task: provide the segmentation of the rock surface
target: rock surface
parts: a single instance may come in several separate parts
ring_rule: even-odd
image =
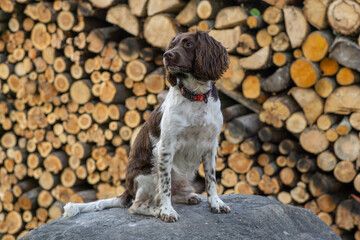
[[[84,213],[71,218],[60,218],[34,229],[24,236],[20,240],[37,240],[41,239],[52,240],[86,240],[99,239],[103,240],[128,239],[224,239],[298,239],[310,240],[315,239],[341,239],[338,235],[321,220],[309,210],[282,204],[274,200],[259,196],[233,194],[220,197],[231,207],[232,212],[228,214],[214,214],[209,211],[205,196],[202,203],[196,206],[180,205],[174,205],[175,210],[180,214],[180,220],[175,223],[163,223],[160,219],[139,215],[130,214],[126,209],[116,208],[104,210],[100,212]]]

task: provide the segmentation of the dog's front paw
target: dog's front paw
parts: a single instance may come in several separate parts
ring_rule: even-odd
[[[168,207],[162,207],[161,210],[160,215],[160,219],[165,222],[174,222],[178,221],[180,217],[177,213],[173,208],[172,206]]]
[[[201,197],[200,197],[195,194],[191,195],[188,199],[188,204],[191,205],[196,205],[200,203],[201,203],[202,200]]]
[[[211,212],[216,213],[229,213],[231,211],[230,207],[225,204],[217,195],[216,197],[212,197],[208,198],[208,202],[210,206]]]

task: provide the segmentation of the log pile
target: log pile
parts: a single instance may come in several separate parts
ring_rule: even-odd
[[[216,167],[219,193],[236,193],[270,195],[283,203],[309,208],[338,233],[360,239],[360,173],[360,139],[360,71],[360,2],[349,0],[298,1],[278,0],[249,1],[181,0],[141,0],[116,1],[112,0],[58,0],[52,1],[0,0],[0,239],[14,239],[43,224],[59,217],[66,202],[85,202],[116,196],[123,192],[128,152],[141,126],[156,106],[163,100],[168,88],[162,67],[162,54],[176,33],[198,29],[209,30],[211,35],[227,47],[230,54],[230,68],[217,83],[223,104],[224,126],[220,139]],[[203,177],[204,173],[200,164],[199,175]],[[198,192],[204,192],[199,183]]]

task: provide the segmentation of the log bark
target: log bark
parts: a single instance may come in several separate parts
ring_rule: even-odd
[[[334,41],[329,50],[330,52],[329,57],[333,59],[346,67],[360,71],[360,62],[358,58],[355,56],[358,56],[360,52],[360,48],[359,45],[358,45],[347,38],[343,37],[337,37]]]
[[[263,81],[261,83],[261,87],[264,91],[269,92],[279,92],[289,87],[291,83],[290,76],[290,65],[287,65],[283,67],[278,69],[277,69],[275,73],[271,75]]]

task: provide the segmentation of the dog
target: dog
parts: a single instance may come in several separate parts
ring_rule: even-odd
[[[223,119],[220,107],[220,102],[214,82],[219,79],[229,66],[229,57],[226,49],[206,32],[202,31],[183,33],[174,37],[163,57],[167,80],[171,85],[168,93],[163,103],[154,110],[139,132],[130,151],[126,177],[126,190],[120,197],[101,200],[89,203],[66,203],[64,217],[70,217],[82,212],[90,212],[115,207],[126,207],[130,205],[129,212],[157,217],[166,222],[174,222],[179,220],[179,216],[173,207],[172,202],[194,205],[200,203],[202,199],[196,194],[191,183],[202,160],[204,168],[206,188],[208,203],[212,212],[217,213],[229,213],[230,209],[218,196],[216,186],[215,167],[219,135],[223,124]]]

